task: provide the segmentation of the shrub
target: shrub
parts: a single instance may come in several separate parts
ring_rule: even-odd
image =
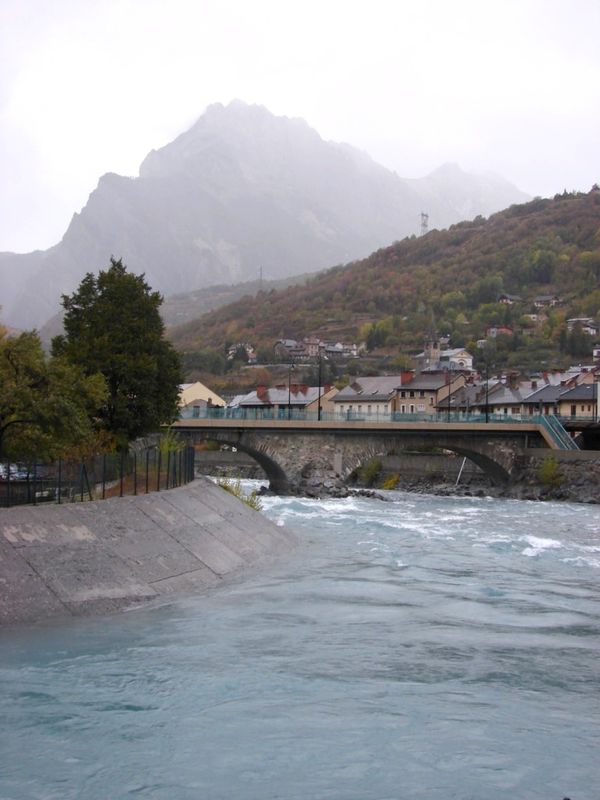
[[[563,476],[557,459],[553,456],[547,456],[540,465],[537,470],[537,475],[539,480],[542,485],[550,487],[559,487],[564,481],[564,476]]]
[[[374,457],[369,460],[365,465],[363,465],[359,471],[359,475],[361,480],[365,486],[370,487],[374,485],[379,477],[382,469],[382,463],[380,458]]]
[[[395,489],[400,481],[400,475],[396,473],[393,473],[386,478],[383,482],[381,488],[385,490],[391,490]]]

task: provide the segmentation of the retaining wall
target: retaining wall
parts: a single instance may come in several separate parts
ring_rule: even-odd
[[[294,536],[206,479],[199,479],[186,486],[159,493],[76,504],[18,507],[0,511],[0,625],[7,625],[110,612],[142,602],[209,589],[249,567],[263,563],[290,550],[296,544]]]

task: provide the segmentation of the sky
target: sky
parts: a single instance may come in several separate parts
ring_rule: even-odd
[[[0,0],[0,251],[28,252],[60,242],[74,212],[79,212],[104,172],[135,176],[148,151],[163,146],[192,125],[209,104],[236,99],[264,105],[274,114],[304,118],[324,139],[351,143],[403,177],[419,177],[450,161],[469,171],[498,173],[532,195],[550,196],[565,189],[588,190],[600,177],[600,0],[287,0]]]

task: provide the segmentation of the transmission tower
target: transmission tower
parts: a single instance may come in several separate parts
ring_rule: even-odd
[[[428,221],[429,217],[428,213],[424,212],[421,212],[421,230],[420,228],[421,235],[425,235],[428,231]]]

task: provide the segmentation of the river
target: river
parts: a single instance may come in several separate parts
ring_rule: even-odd
[[[299,531],[301,546],[286,560],[209,594],[107,618],[2,633],[0,795],[1,800],[445,800],[597,800],[600,796],[600,521],[597,507],[478,498],[444,498],[388,492],[389,503],[367,498],[316,501],[294,498],[264,498],[264,514]]]

